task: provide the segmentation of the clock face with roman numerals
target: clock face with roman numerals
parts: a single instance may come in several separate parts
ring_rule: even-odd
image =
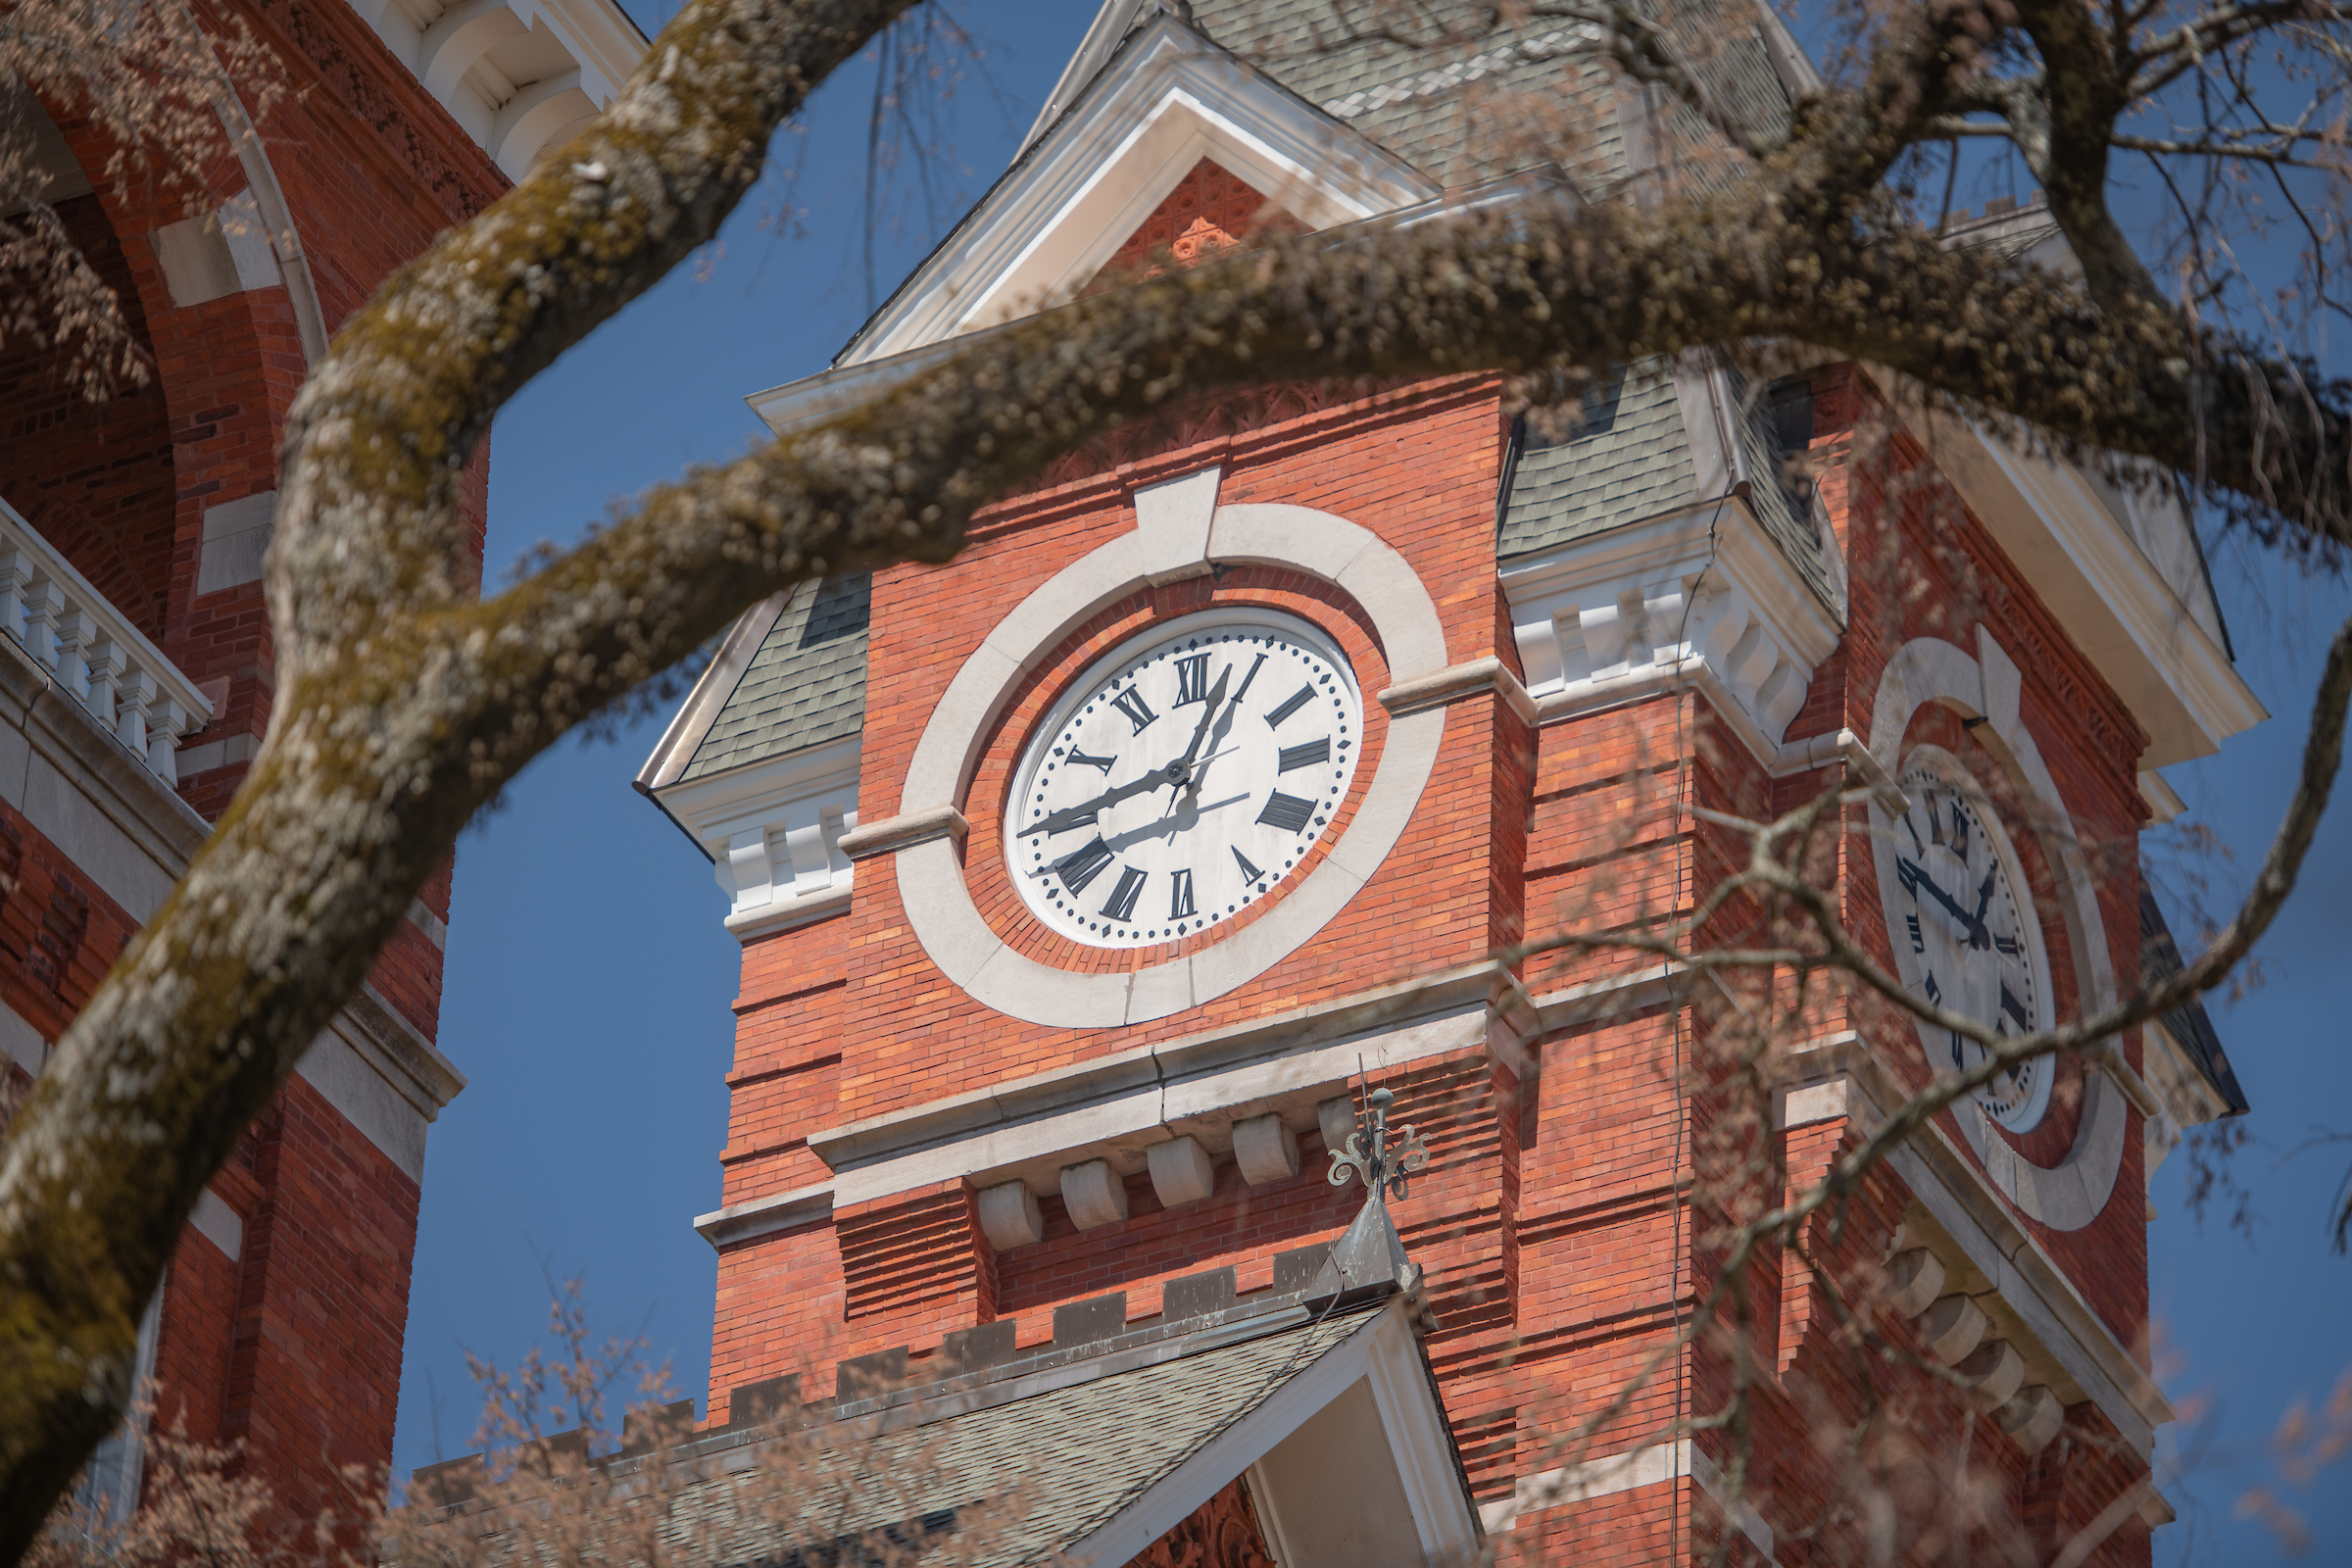
[[[1213,611],[1165,623],[1112,651],[1085,672],[1036,730],[1015,770],[1004,838],[1016,886],[1031,912],[1055,931],[1091,947],[1135,948],[1211,933],[1271,896],[1328,830],[1349,788],[1363,742],[1361,698],[1348,662],[1331,640],[1303,620],[1272,612]]]
[[[1923,745],[1910,753],[1899,779],[1912,809],[1891,821],[1891,838],[1881,842],[1878,853],[1891,857],[1894,875],[1882,881],[1888,894],[1888,929],[1905,981],[1917,995],[2011,1037],[2050,1027],[2052,1003],[2045,949],[2018,858],[1988,801],[1955,758],[1938,748]],[[1986,1114],[2013,1133],[2027,1133],[2042,1119],[2050,1098],[2051,1059],[2039,1056],[1996,1077],[1976,1094]],[[1932,1064],[1943,1071],[1966,1070],[1984,1060],[1984,1048],[1962,1036],[1921,1023],[1921,1035]]]

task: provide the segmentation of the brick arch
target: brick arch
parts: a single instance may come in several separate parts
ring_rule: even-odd
[[[176,486],[169,407],[160,376],[141,386],[124,384],[103,403],[91,404],[65,381],[62,371],[67,350],[19,334],[0,348],[0,494],[52,547],[120,606],[145,635],[159,639],[164,630],[172,555]],[[161,363],[150,329],[150,300],[109,207],[112,190],[93,182],[93,191],[53,203],[64,227],[103,282],[118,294],[134,339],[153,363]],[[84,169],[105,167],[78,146],[74,149]]]
[[[138,605],[115,601],[184,673],[213,692],[216,713],[210,728],[182,738],[183,763],[189,747],[264,731],[274,659],[258,572],[204,575],[208,524],[268,527],[285,416],[309,365],[303,318],[275,246],[248,247],[242,268],[222,240],[190,216],[187,193],[144,182],[121,190],[100,181],[92,196],[103,211],[143,321],[156,374],[146,393],[160,410],[169,479],[161,496],[142,494],[134,521],[121,522],[128,564],[113,562],[93,538],[74,564],[103,588],[102,572],[137,584]],[[251,180],[252,137],[240,138],[247,155],[220,159],[198,206],[208,216],[234,202],[258,208],[266,228],[282,204]],[[207,781],[207,772],[243,769],[247,748],[181,771],[182,793],[208,814],[233,791],[233,778]],[[98,126],[60,120],[67,142],[85,171],[104,168],[112,146]],[[243,560],[256,560],[265,532],[248,536]],[[84,506],[103,532],[107,513]]]

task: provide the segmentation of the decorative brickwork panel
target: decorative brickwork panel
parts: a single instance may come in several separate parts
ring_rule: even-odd
[[[1246,1481],[1238,1476],[1211,1498],[1129,1562],[1128,1568],[1278,1568],[1258,1524]]]
[[[1207,158],[1202,158],[1102,268],[1097,287],[1142,270],[1149,276],[1161,253],[1168,253],[1179,266],[1190,265],[1217,251],[1242,244],[1254,234],[1303,232],[1306,226],[1279,207],[1271,207],[1262,193]]]

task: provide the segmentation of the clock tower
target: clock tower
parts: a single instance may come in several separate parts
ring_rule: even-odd
[[[2157,771],[2255,722],[2180,506],[1959,427],[1907,429],[1872,371],[1828,364],[1765,388],[1702,364],[1614,369],[1556,430],[1515,419],[1495,377],[1236,394],[1096,444],[982,513],[956,561],[806,585],[738,623],[637,781],[710,856],[744,960],[718,1201],[694,1222],[720,1257],[708,1428],[734,1432],[795,1400],[863,1411],[906,1383],[972,1391],[942,1428],[1028,1408],[1038,1474],[1134,1474],[1040,1548],[1118,1563],[1212,1537],[1251,1562],[1434,1562],[1491,1543],[1499,1552],[1798,1560],[1796,1538],[1857,1485],[1899,1485],[1895,1459],[1824,1460],[1824,1410],[1854,1395],[1827,1286],[1792,1252],[1756,1266],[1748,1348],[1677,1341],[1715,1280],[1706,1167],[1724,1133],[1703,1069],[1726,1026],[1722,993],[1657,961],[1513,956],[1527,936],[1687,912],[1744,849],[1719,816],[1771,817],[1843,783],[1858,792],[1834,867],[1842,919],[1907,986],[2007,1032],[2045,1026],[2131,989],[2162,924],[2138,886],[2137,833],[2179,807]],[[751,399],[772,430],[801,429],[1045,300],[1281,229],[1323,232],[1422,210],[1497,172],[1481,136],[1518,94],[1578,106],[1600,183],[1635,175],[1646,112],[1575,28],[1534,19],[1439,52],[1329,39],[1294,5],[1110,0],[1008,172],[823,373]],[[2201,1012],[2189,1008],[2099,1057],[2025,1067],[1922,1130],[1808,1238],[1810,1257],[1901,1347],[1953,1375],[1897,1374],[1917,1451],[1967,1443],[1993,1499],[1976,1529],[2049,1553],[2132,1494],[2086,1560],[2145,1564],[2164,1504],[2144,1484],[2165,1402],[2146,1367],[2145,1173],[2185,1124],[2244,1107]],[[1965,1042],[1841,1003],[1771,1058],[1770,1114],[1747,1142],[1799,1191],[1918,1085],[1974,1059]],[[1775,14],[1760,7],[1718,52],[1737,91],[1778,113],[1807,80]],[[1138,1433],[1177,1432],[1207,1387],[1285,1390],[1141,1458]],[[2055,244],[2032,209],[1989,217],[1961,239]],[[1754,1440],[1740,1459],[1703,1417],[1740,1383]],[[1278,1345],[1279,1374],[1216,1361]]]

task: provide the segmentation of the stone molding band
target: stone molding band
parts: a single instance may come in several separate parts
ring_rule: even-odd
[[[960,845],[968,834],[968,820],[953,806],[945,806],[911,811],[861,825],[839,839],[839,850],[853,861],[861,861],[945,839]]]
[[[1391,685],[1377,694],[1379,702],[1394,716],[1398,717],[1492,693],[1500,697],[1526,723],[1537,721],[1537,705],[1513,672],[1496,657],[1492,655]]]

